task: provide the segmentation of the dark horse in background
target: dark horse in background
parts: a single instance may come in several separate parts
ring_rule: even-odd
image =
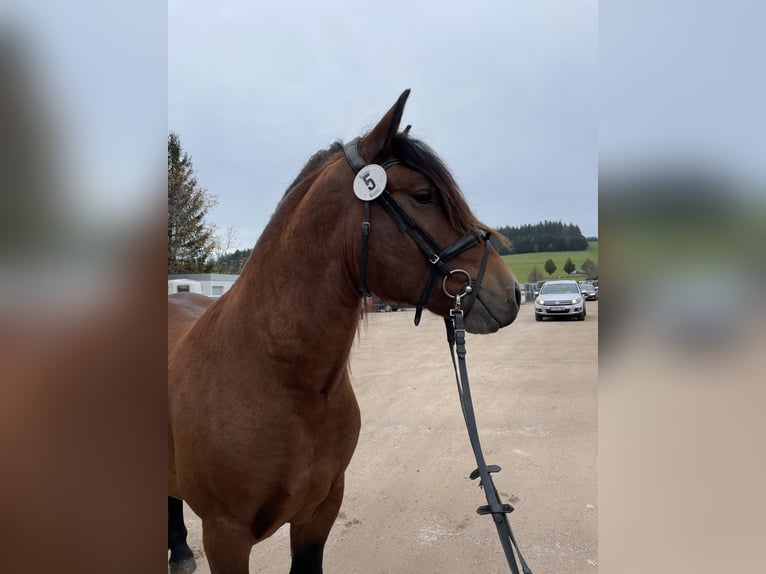
[[[247,574],[251,548],[289,522],[293,573],[321,573],[324,545],[342,503],[345,471],[357,444],[361,416],[349,378],[348,359],[359,321],[364,287],[385,300],[417,305],[426,296],[425,308],[446,317],[454,303],[440,282],[421,296],[434,265],[400,223],[374,199],[366,205],[353,191],[356,170],[339,143],[314,155],[282,199],[232,289],[216,301],[193,293],[169,296],[168,374],[169,394],[169,542],[171,571],[193,571],[195,563],[187,543],[180,500],[185,500],[202,520],[204,549],[213,574]],[[468,332],[491,333],[511,323],[519,312],[519,289],[505,262],[486,242],[492,232],[474,217],[449,171],[429,147],[398,129],[409,89],[369,133],[357,141],[357,162],[386,165],[387,194],[435,246],[463,245],[449,263],[449,269],[464,270],[453,275],[444,272],[447,291],[458,294],[469,281],[475,284],[464,319]],[[368,240],[363,242],[361,230],[367,207],[370,224]]]

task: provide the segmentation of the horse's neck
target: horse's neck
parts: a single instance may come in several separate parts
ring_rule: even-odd
[[[359,319],[361,297],[344,261],[345,249],[342,232],[328,233],[307,224],[299,229],[268,229],[259,241],[241,275],[228,295],[219,326],[230,331],[231,338],[243,353],[283,365],[287,368],[304,371],[308,377],[319,381],[335,376],[345,368]]]

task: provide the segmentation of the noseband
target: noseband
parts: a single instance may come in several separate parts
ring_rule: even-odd
[[[439,275],[443,276],[443,291],[454,300],[458,308],[463,298],[468,298],[465,310],[469,310],[478,294],[487,263],[489,251],[489,233],[481,229],[477,229],[467,232],[443,250],[412,218],[391,195],[385,188],[386,177],[382,178],[383,191],[376,190],[375,186],[382,183],[361,174],[373,195],[372,199],[363,199],[364,207],[364,219],[362,225],[362,242],[360,286],[363,295],[370,296],[366,283],[366,270],[370,223],[370,212],[369,208],[371,201],[377,201],[385,210],[397,225],[401,231],[409,235],[431,265],[431,272],[417,306],[415,316],[415,325],[419,324],[423,309],[427,304]],[[444,262],[483,242],[485,246],[480,269],[474,282],[467,271],[460,269],[450,270]],[[359,174],[364,168],[371,167],[358,152],[359,137],[344,146],[345,156],[355,173]],[[453,294],[447,289],[447,281],[452,274],[466,275],[468,282],[461,293]],[[392,166],[405,163],[394,158],[382,164],[383,173]]]

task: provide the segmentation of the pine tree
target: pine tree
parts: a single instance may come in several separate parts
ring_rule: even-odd
[[[545,272],[546,271],[549,275],[550,276],[556,271],[557,267],[552,259],[547,259],[544,265]]]
[[[563,267],[564,271],[568,274],[570,274],[576,269],[576,265],[572,262],[571,258],[568,257]]]
[[[204,221],[209,209],[216,204],[215,197],[208,194],[208,190],[200,186],[196,178],[190,157],[183,151],[179,136],[175,133],[170,131],[168,140],[168,274],[199,273],[209,272],[211,267],[209,259],[215,245],[212,227]]]

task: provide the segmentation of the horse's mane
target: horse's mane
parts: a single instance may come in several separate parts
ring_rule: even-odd
[[[339,139],[331,144],[328,148],[318,151],[311,156],[298,175],[292,183],[288,187],[284,195],[286,196],[295,186],[305,178],[317,171],[332,157],[339,152],[343,150],[344,145]]]
[[[444,163],[439,157],[428,145],[404,132],[395,135],[392,142],[392,150],[394,157],[409,167],[424,174],[434,185],[439,192],[440,200],[454,228],[462,233],[466,232],[481,226],[472,213],[458,185]],[[335,141],[328,148],[318,151],[311,156],[298,175],[285,192],[285,196],[303,180],[316,173],[337,154],[342,153],[344,144],[340,141]]]

